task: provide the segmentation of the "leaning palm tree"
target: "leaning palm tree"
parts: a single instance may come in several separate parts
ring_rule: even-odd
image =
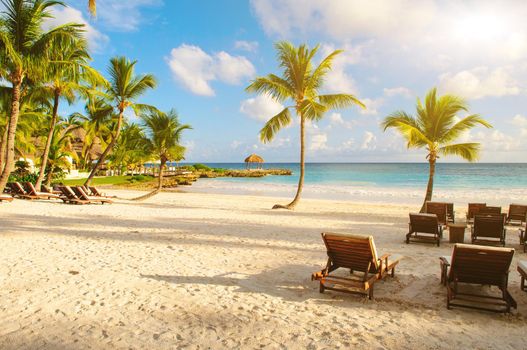
[[[106,83],[103,77],[95,70],[88,65],[90,59],[87,42],[83,39],[73,41],[69,46],[61,45],[52,45],[48,51],[49,58],[49,62],[44,68],[44,78],[46,82],[37,88],[36,90],[51,101],[53,105],[50,120],[50,124],[46,141],[42,155],[40,170],[35,186],[38,190],[40,188],[47,165],[48,156],[58,118],[58,110],[61,99],[65,100],[70,104],[74,102],[78,94],[82,94],[87,95],[89,88],[81,83],[84,81],[96,81],[103,86]]]
[[[77,153],[73,151],[71,140],[71,132],[65,124],[63,125],[59,124],[57,128],[54,129],[54,134],[51,138],[52,142],[49,150],[49,154],[47,166],[45,170],[46,174],[46,185],[49,187],[58,173],[63,173],[65,169],[70,169],[72,165],[72,160],[77,160]]]
[[[420,212],[425,211],[425,204],[432,199],[435,170],[436,162],[440,155],[456,155],[470,162],[476,161],[479,155],[480,143],[454,143],[462,134],[479,124],[488,128],[493,127],[477,114],[469,115],[459,120],[458,113],[468,112],[468,105],[462,98],[448,94],[438,97],[434,87],[426,94],[424,107],[420,99],[417,100],[416,117],[412,116],[403,111],[397,111],[386,117],[382,124],[383,129],[394,128],[400,132],[406,140],[408,148],[426,148],[428,153],[426,157],[429,163],[429,176],[425,198]]]
[[[153,107],[136,103],[135,100],[145,93],[149,89],[156,87],[156,81],[153,75],[149,74],[138,76],[135,75],[134,68],[137,61],[131,61],[124,57],[115,57],[110,60],[110,64],[108,71],[110,76],[109,87],[107,94],[109,99],[114,102],[117,110],[117,120],[114,133],[111,140],[97,161],[84,185],[89,185],[100,167],[117,142],[122,127],[125,110],[129,107],[133,108],[137,112],[144,109],[153,110]]]
[[[1,0],[5,9],[0,15],[0,62],[2,77],[6,79],[12,87],[9,117],[7,125],[6,154],[4,168],[0,177],[0,193],[3,191],[14,165],[14,152],[16,130],[18,123],[20,108],[21,91],[26,79],[38,80],[41,66],[46,60],[46,53],[51,44],[59,42],[63,44],[80,37],[81,24],[66,24],[44,32],[42,26],[45,20],[51,17],[50,9],[56,5],[63,5],[61,1],[49,0]]]
[[[282,111],[270,119],[260,131],[260,139],[265,143],[270,142],[281,128],[285,127],[291,123],[291,115],[290,111],[292,107],[300,120],[300,176],[296,194],[292,202],[286,205],[275,205],[273,209],[281,208],[293,209],[300,199],[304,181],[305,167],[305,122],[318,122],[328,110],[356,105],[365,108],[364,104],[351,94],[320,94],[320,90],[324,82],[324,78],[331,69],[333,59],[343,50],[336,50],[323,59],[317,67],[313,67],[313,58],[319,49],[318,45],[310,50],[305,44],[295,48],[290,42],[278,42],[275,46],[278,52],[279,65],[283,70],[283,77],[272,74],[257,78],[247,87],[246,91],[266,94],[281,103],[292,99],[292,106],[285,107]]]

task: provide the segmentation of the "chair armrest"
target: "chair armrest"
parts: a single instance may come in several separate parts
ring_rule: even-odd
[[[441,264],[447,266],[447,267],[450,266],[450,263],[443,257],[438,258],[440,259]]]
[[[447,276],[448,268],[450,265],[450,263],[443,257],[438,258],[440,259],[441,274],[440,276],[441,284],[446,285],[447,283]]]

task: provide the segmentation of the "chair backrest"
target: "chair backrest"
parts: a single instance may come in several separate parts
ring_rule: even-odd
[[[83,186],[77,186],[72,188],[73,192],[76,194],[79,199],[84,200],[89,200],[88,196],[84,191],[82,187]]]
[[[527,212],[527,205],[517,204],[510,204],[508,214],[508,218],[514,220],[520,220],[524,221],[526,220]]]
[[[413,232],[427,233],[434,234],[439,234],[439,223],[438,218],[436,214],[422,213],[409,213],[410,220],[410,224],[412,233]]]
[[[59,188],[63,195],[64,195],[69,199],[79,199],[75,193],[73,191],[70,186],[62,186]]]
[[[20,195],[25,195],[29,194],[27,192],[22,185],[18,182],[13,182],[12,184],[11,182],[11,187],[15,193],[22,194]]]
[[[92,186],[89,187],[89,188],[93,195],[98,196],[102,196],[102,195],[96,187]]]
[[[379,268],[379,263],[376,250],[372,236],[332,233],[322,233],[322,237],[327,249],[327,253],[333,264],[339,267],[348,268],[354,271],[368,272],[377,273]]]
[[[485,215],[479,214],[474,216],[473,236],[477,237],[481,237],[502,238],[504,232],[505,214],[493,215]]]
[[[514,248],[489,247],[477,245],[459,244],[455,244],[452,255],[451,266],[449,274],[449,280],[468,283],[475,283],[485,285],[502,285],[506,282],[511,262],[514,255]]]
[[[473,219],[475,215],[479,213],[481,209],[486,207],[486,203],[468,203],[467,219]]]
[[[26,188],[28,188],[28,193],[31,195],[36,195],[38,194],[36,189],[32,183],[28,181],[29,182],[25,182]]]
[[[480,209],[479,214],[501,214],[501,207],[497,206],[485,206],[485,207]]]
[[[444,224],[446,224],[447,220],[447,214],[448,210],[447,207],[447,203],[437,202],[432,202],[428,201],[425,205],[425,212],[431,214],[436,214],[438,219],[439,223]]]

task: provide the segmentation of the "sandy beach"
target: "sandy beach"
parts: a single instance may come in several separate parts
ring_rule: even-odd
[[[450,254],[452,247],[445,238],[440,248],[427,244],[404,244],[404,235],[407,231],[407,213],[418,208],[393,204],[371,204],[305,199],[295,212],[270,210],[277,198],[194,193],[162,193],[144,202],[133,202],[122,199],[111,205],[76,206],[55,202],[17,200],[0,205],[0,349],[165,349],[180,348],[197,349],[270,348],[348,349],[519,349],[525,347],[527,293],[520,291],[517,260],[527,258],[519,245],[516,228],[507,231],[507,245],[517,249],[509,279],[509,288],[519,308],[505,315],[459,309],[446,310],[446,290],[439,282],[439,256]],[[311,273],[322,268],[327,259],[320,234],[325,231],[373,234],[379,252],[399,254],[404,257],[394,277],[376,284],[374,299],[334,292],[318,293],[318,283],[310,280]],[[140,193],[131,191],[109,191],[121,198],[131,198]],[[466,207],[457,207],[457,216],[464,216]]]

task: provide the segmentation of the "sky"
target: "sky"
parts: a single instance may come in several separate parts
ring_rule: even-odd
[[[379,125],[384,117],[399,109],[414,114],[416,99],[425,95],[432,87],[437,87],[440,94],[453,93],[465,98],[470,106],[470,113],[478,113],[493,125],[492,129],[478,127],[463,135],[461,141],[482,142],[481,162],[525,162],[527,158],[527,28],[523,20],[527,17],[527,5],[524,1],[368,0],[201,0],[98,0],[97,17],[93,19],[87,12],[87,0],[69,0],[67,8],[57,8],[50,25],[71,22],[85,23],[94,66],[105,73],[110,57],[123,55],[137,62],[136,69],[139,74],[150,73],[157,77],[158,87],[141,98],[140,102],[152,104],[162,110],[176,109],[182,121],[193,126],[183,137],[189,162],[240,162],[251,153],[258,153],[268,162],[296,162],[299,158],[299,130],[297,122],[279,132],[272,142],[264,144],[259,141],[259,131],[267,120],[284,107],[268,97],[246,93],[244,88],[256,77],[271,73],[280,74],[274,44],[281,39],[296,44],[321,45],[316,63],[335,49],[343,49],[326,80],[322,92],[352,93],[367,105],[365,110],[355,107],[327,112],[322,122],[307,126],[307,162],[425,162],[425,150],[407,150],[404,140],[393,130],[383,131]],[[83,106],[63,106],[61,112],[64,116]],[[450,156],[439,161],[457,162],[461,160]],[[129,112],[131,121],[138,120]]]

